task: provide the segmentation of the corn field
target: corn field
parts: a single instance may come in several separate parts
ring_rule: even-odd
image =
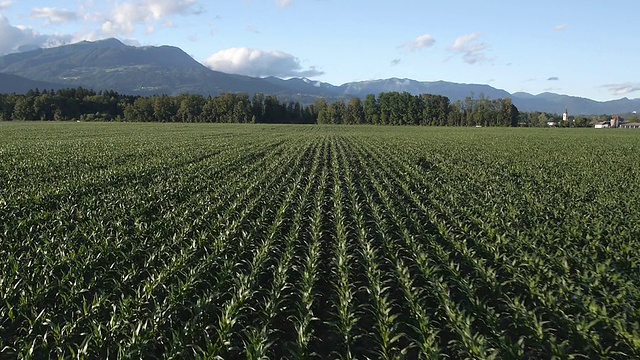
[[[551,359],[640,358],[640,133],[624,131],[385,127],[137,124],[17,123],[0,125],[0,358],[291,359]]]

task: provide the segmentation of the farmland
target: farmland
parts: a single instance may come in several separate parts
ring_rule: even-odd
[[[0,132],[0,358],[283,358],[475,358],[639,358],[640,348],[640,134],[633,131],[597,131],[590,129],[525,129],[183,124],[3,123]]]

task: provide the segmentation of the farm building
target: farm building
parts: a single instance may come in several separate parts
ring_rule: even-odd
[[[620,128],[631,129],[640,129],[640,123],[623,123],[619,125]]]
[[[615,128],[617,128],[619,126],[620,122],[619,117],[618,115],[615,115],[611,118],[610,123],[610,127]]]
[[[614,115],[610,120],[596,123],[594,126],[596,128],[617,128],[622,125],[621,124],[620,120],[618,115]]]

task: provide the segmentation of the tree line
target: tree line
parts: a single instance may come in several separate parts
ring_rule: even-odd
[[[177,122],[256,123],[347,124],[469,126],[517,126],[522,116],[509,98],[489,100],[482,95],[478,98],[468,97],[463,101],[451,102],[446,96],[426,94],[412,95],[406,92],[384,92],[377,96],[370,94],[363,100],[355,98],[330,102],[322,98],[316,99],[312,104],[304,105],[297,101],[280,100],[276,95],[256,94],[250,97],[247,93],[226,93],[214,97],[195,94],[186,94],[174,96],[158,95],[144,97],[120,94],[114,91],[96,91],[80,87],[60,90],[32,90],[24,94],[0,94],[0,120],[87,121]]]

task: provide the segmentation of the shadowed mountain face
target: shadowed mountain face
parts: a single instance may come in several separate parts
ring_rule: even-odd
[[[37,81],[29,79],[15,75],[0,73],[0,93],[6,94],[15,93],[25,93],[30,90],[37,89],[57,90],[67,87],[61,84],[58,84],[41,81]]]
[[[151,46],[141,47],[128,46],[113,38],[94,42],[84,42],[52,48],[32,50],[0,57],[0,93],[22,93],[33,88],[55,89],[80,86],[100,90],[113,90],[126,94],[138,95],[196,93],[213,96],[227,92],[264,93],[308,103],[319,97],[324,97],[331,101],[394,91],[415,94],[427,93],[447,96],[452,103],[470,96],[477,98],[481,96],[491,99],[511,97],[520,111],[537,111],[561,113],[567,108],[573,114],[601,114],[624,113],[640,110],[640,99],[630,100],[626,98],[605,102],[570,96],[547,93],[536,95],[521,93],[510,94],[503,90],[480,84],[461,84],[442,81],[426,82],[396,78],[348,83],[338,86],[306,79],[291,79],[285,80],[273,77],[261,78],[227,74],[211,70],[195,60],[179,48],[170,46],[155,47]]]

